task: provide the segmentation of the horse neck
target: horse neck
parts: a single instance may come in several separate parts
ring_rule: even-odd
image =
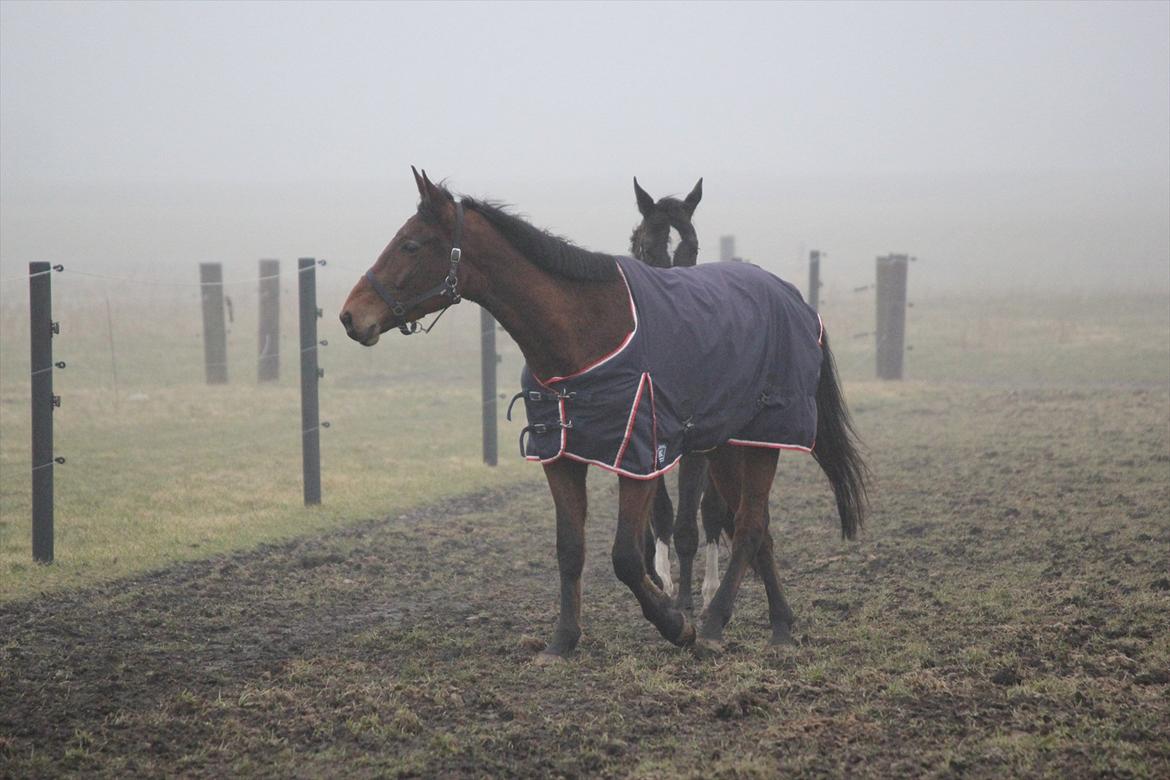
[[[466,297],[487,309],[517,343],[534,375],[543,378],[572,374],[612,351],[634,327],[626,284],[620,279],[604,282],[574,280],[547,272],[500,240],[488,250],[467,253],[477,272],[473,283],[466,289]]]
[[[674,252],[673,259],[673,267],[687,267],[697,265],[698,247],[697,239],[690,237],[684,237],[680,241]]]

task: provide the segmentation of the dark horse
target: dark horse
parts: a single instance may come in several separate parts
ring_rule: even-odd
[[[707,468],[707,459],[699,453],[683,455],[679,465],[678,488],[678,511],[676,516],[664,479],[660,478],[653,505],[651,520],[655,542],[654,570],[667,593],[673,590],[669,559],[669,546],[672,539],[679,559],[679,581],[677,585],[677,605],[684,610],[692,610],[693,562],[698,549],[698,515],[701,509],[706,547],[706,566],[702,589],[702,604],[705,609],[717,590],[719,578],[719,538],[725,531],[729,539],[733,531],[733,514],[713,487]],[[655,200],[640,185],[635,176],[634,187],[637,207],[643,219],[630,234],[630,249],[634,257],[654,267],[686,267],[696,265],[698,258],[698,238],[693,222],[693,215],[702,197],[702,177],[683,200],[670,196]],[[670,251],[672,229],[678,233],[679,239],[672,256]]]
[[[406,221],[372,267],[357,283],[343,306],[341,321],[351,338],[370,347],[390,328],[414,333],[418,319],[467,297],[489,310],[514,339],[527,361],[526,374],[536,377],[563,412],[568,396],[549,387],[590,372],[624,350],[641,327],[627,275],[677,274],[673,271],[639,270],[609,255],[586,251],[534,227],[494,205],[469,199],[457,202],[448,191],[415,172],[420,201],[417,212]],[[768,597],[773,642],[790,641],[793,617],[780,587],[769,529],[768,498],[777,463],[778,448],[751,441],[735,444],[729,439],[706,453],[715,487],[736,513],[728,567],[698,631],[646,572],[645,529],[658,480],[620,472],[617,527],[611,556],[617,577],[632,590],[644,614],[666,639],[680,646],[693,644],[717,653],[742,580],[753,563],[762,577]],[[539,658],[556,661],[575,649],[580,636],[581,576],[584,561],[587,459],[567,453],[563,445],[572,421],[564,421],[549,435],[559,437],[564,455],[542,461],[556,509],[557,553],[561,582],[560,614],[551,640]],[[856,448],[827,341],[813,334],[813,346],[820,349],[819,379],[815,383],[815,456],[830,480],[836,497],[844,537],[854,538],[865,513],[865,467]],[[756,268],[741,272],[774,287],[784,284]],[[656,446],[635,454],[663,464],[662,451]],[[644,401],[653,404],[654,386],[644,399],[640,380],[635,408]],[[742,314],[741,300],[723,302]],[[578,412],[589,418],[588,398]],[[673,283],[690,284],[689,280],[672,275]]]

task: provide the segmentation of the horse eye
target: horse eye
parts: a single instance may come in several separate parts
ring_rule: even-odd
[[[421,245],[417,241],[409,240],[404,243],[402,247],[403,251],[408,253],[412,253],[417,252]]]

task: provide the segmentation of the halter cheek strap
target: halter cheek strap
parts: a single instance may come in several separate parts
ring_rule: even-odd
[[[421,330],[417,321],[406,322],[405,316],[408,311],[418,304],[438,295],[449,299],[449,303],[441,311],[439,316],[451,306],[459,303],[461,299],[458,289],[458,269],[461,258],[461,251],[460,247],[464,212],[461,202],[455,201],[455,224],[453,244],[450,254],[450,268],[444,280],[427,290],[404,301],[398,301],[384,285],[375,278],[372,267],[363,275],[394,315],[396,321],[391,325],[396,327],[405,335],[411,335]],[[429,332],[433,324],[423,332]]]

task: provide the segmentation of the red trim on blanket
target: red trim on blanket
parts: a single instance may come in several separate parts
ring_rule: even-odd
[[[668,465],[662,468],[645,475],[633,473],[602,462],[585,458],[569,452],[564,452],[561,457],[596,466],[620,476],[642,481],[655,479],[671,471],[681,459],[681,455]],[[541,461],[547,463],[552,461]]]
[[[631,312],[634,322],[633,328],[615,350],[573,373],[563,376],[558,376],[543,380],[533,374],[534,378],[543,385],[548,385],[580,376],[607,362],[622,352],[632,340],[638,328],[638,316],[631,290],[620,265],[615,261],[616,266],[626,287]]]
[[[658,464],[657,424],[656,406],[655,401],[653,379],[647,374],[649,382],[652,423],[652,464]]]
[[[725,443],[736,446],[741,446],[765,448],[800,451],[807,453],[812,453],[812,448],[799,445],[764,442],[734,439],[730,439]]]
[[[613,466],[618,469],[628,447],[644,388],[648,377],[648,373],[643,373],[639,381],[639,384],[634,399],[621,445],[615,459]]]
[[[817,316],[819,325],[818,346],[823,347],[823,343],[824,329],[823,320],[818,311]]]

